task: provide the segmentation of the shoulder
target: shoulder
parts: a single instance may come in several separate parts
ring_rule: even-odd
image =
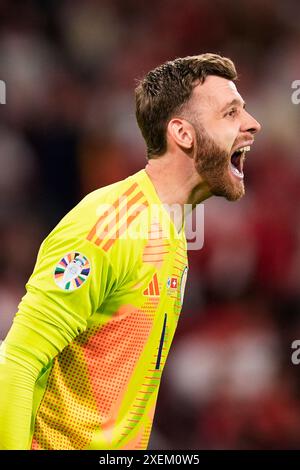
[[[141,214],[147,212],[148,202],[143,190],[138,171],[138,173],[118,182],[96,190],[84,197],[57,225],[48,236],[44,242],[48,247],[72,243],[76,247],[76,242],[83,241],[90,245],[90,249],[97,255],[104,254],[110,261],[114,268],[121,276],[132,272],[139,260],[143,245],[143,242],[137,233],[136,227],[143,224]]]
[[[88,194],[74,207],[63,217],[49,235],[53,235],[63,231],[64,232],[71,230],[74,235],[85,237],[89,237],[96,225],[99,227],[101,221],[108,223],[113,219],[113,216],[117,217],[120,212],[127,213],[133,202],[138,199],[136,196],[139,191],[140,185],[139,185],[135,174],[125,179],[104,187],[98,189]]]

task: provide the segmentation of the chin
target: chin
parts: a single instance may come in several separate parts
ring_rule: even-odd
[[[233,184],[225,184],[221,186],[214,188],[212,188],[212,193],[216,196],[223,197],[227,200],[233,202],[238,200],[242,198],[245,194],[245,189],[244,184],[245,183],[241,182],[240,183],[232,185]]]
[[[228,194],[225,196],[227,200],[233,202],[238,200],[242,198],[245,194],[245,190],[242,191]]]

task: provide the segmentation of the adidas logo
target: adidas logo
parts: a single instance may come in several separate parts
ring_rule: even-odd
[[[157,275],[156,272],[153,276],[153,277],[147,288],[143,291],[143,294],[149,296],[158,296],[160,295],[158,283]]]

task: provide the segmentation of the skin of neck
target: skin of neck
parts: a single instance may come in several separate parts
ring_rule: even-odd
[[[193,152],[187,152],[186,149],[182,149],[176,145],[169,147],[167,151],[161,156],[155,156],[148,160],[145,170],[153,185],[162,203],[167,208],[172,206],[172,213],[171,217],[177,229],[180,230],[183,222],[183,214],[187,215],[195,206],[208,198],[212,195],[206,183],[196,170],[194,160]]]

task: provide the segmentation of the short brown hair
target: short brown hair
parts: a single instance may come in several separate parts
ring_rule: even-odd
[[[169,119],[176,113],[178,113],[183,104],[187,102],[191,95],[194,87],[199,83],[203,83],[208,75],[216,75],[231,80],[237,80],[237,74],[234,63],[228,58],[215,54],[207,53],[199,55],[180,58],[164,63],[148,73],[139,83],[135,90],[136,108],[136,118],[142,134],[145,140],[147,147],[147,154],[148,158],[165,153],[166,149],[166,129]]]

